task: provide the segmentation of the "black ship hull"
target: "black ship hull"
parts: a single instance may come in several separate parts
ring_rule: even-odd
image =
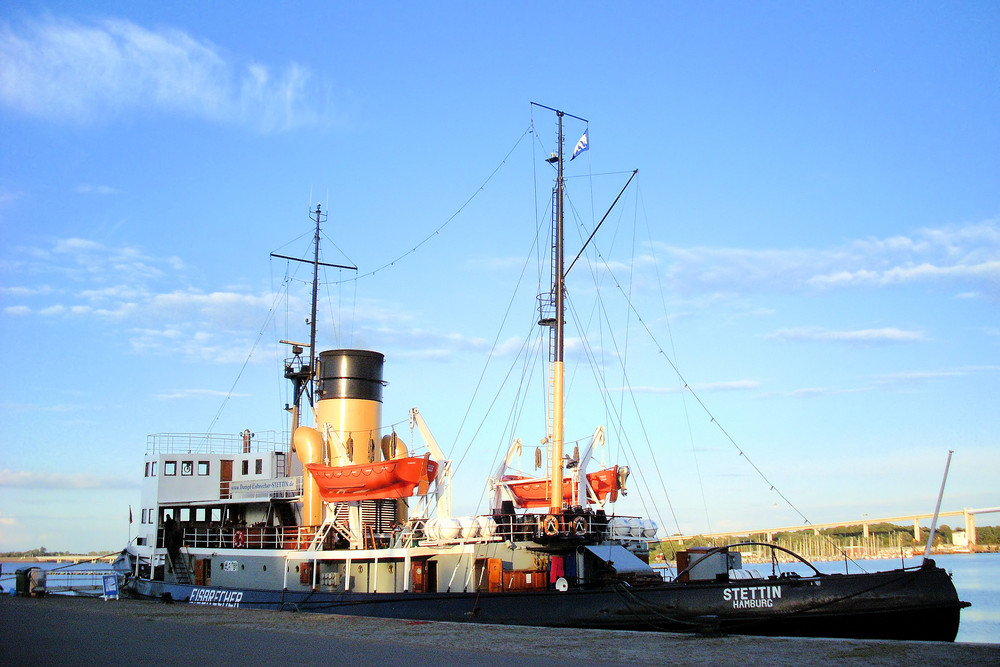
[[[667,583],[649,586],[630,586],[622,582],[601,588],[535,592],[385,593],[282,591],[207,587],[137,579],[130,580],[128,590],[139,597],[206,605],[337,614],[383,618],[553,627],[837,638],[953,641],[957,635],[961,609],[968,604],[960,601],[949,575],[941,568],[927,567],[878,573],[775,578],[726,582]]]

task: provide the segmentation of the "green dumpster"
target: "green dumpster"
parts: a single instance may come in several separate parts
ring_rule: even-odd
[[[25,597],[29,595],[29,578],[30,568],[16,569],[16,587],[17,595]]]

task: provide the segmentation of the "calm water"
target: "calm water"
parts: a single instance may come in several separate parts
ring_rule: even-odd
[[[935,555],[933,558],[938,565],[952,574],[954,583],[961,600],[971,602],[972,606],[962,611],[959,631],[956,641],[971,643],[991,643],[1000,644],[1000,553]],[[856,564],[870,572],[898,568],[903,563],[902,559],[859,560]],[[817,569],[826,573],[858,572],[863,570],[853,564],[846,571],[844,561],[814,562]],[[805,574],[809,571],[807,567],[783,563],[782,569]],[[905,566],[915,566],[921,564],[922,558],[909,558],[905,560]],[[764,566],[747,564],[748,569],[764,570]]]
[[[1000,553],[982,554],[959,554],[934,556],[934,561],[952,574],[960,599],[973,603],[971,607],[963,610],[957,641],[972,643],[989,643],[1000,644]],[[110,571],[110,565],[103,563],[87,563],[68,567],[64,564],[44,563],[40,564],[3,562],[0,581],[5,593],[15,585],[15,570],[36,565],[48,570],[65,569],[72,571]],[[868,571],[891,569],[900,566],[901,559],[858,561]],[[816,562],[816,568],[823,572],[836,573],[845,572],[844,562]],[[906,559],[906,566],[918,565],[921,559]],[[851,571],[858,571],[853,565]],[[798,570],[789,566],[789,570]]]
[[[103,562],[93,562],[74,564],[45,562],[41,563],[25,562],[1,562],[2,572],[0,576],[0,586],[3,590],[3,594],[8,594],[16,585],[16,570],[32,567],[39,567],[51,573],[47,579],[47,588],[71,586],[82,593],[92,594],[99,593],[102,588],[102,574],[111,572],[111,565]]]
[[[936,556],[934,559],[938,565],[952,573],[954,582],[961,599],[972,603],[972,607],[963,610],[957,641],[966,642],[1000,643],[1000,553],[959,554]]]

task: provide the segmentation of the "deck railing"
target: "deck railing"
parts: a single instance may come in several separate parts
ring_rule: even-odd
[[[289,527],[275,526],[236,526],[232,527],[186,527],[183,532],[183,541],[186,546],[196,548],[297,549],[305,549],[309,547],[319,527],[315,526],[293,526]],[[329,535],[322,548],[327,549],[333,548],[333,536]],[[162,530],[158,546],[164,547]]]
[[[248,442],[242,434],[192,433],[160,433],[147,436],[146,455],[176,453],[209,454],[235,454],[249,452],[261,452],[284,451],[288,449],[288,434],[274,431],[262,431],[253,433]]]
[[[446,535],[429,527],[426,520],[415,519],[391,531],[377,532],[366,525],[364,543],[366,547],[385,547],[404,548],[423,543],[438,544],[508,540],[521,541],[556,536],[546,535],[535,514],[524,517],[501,517],[488,535],[473,531],[469,534]],[[249,526],[185,526],[183,530],[184,545],[195,548],[226,548],[306,550],[322,526],[269,526],[257,524]],[[582,540],[596,532],[614,540],[628,539],[610,534],[607,519],[599,522],[590,517],[582,517],[584,521],[577,535]],[[327,531],[320,549],[333,549],[339,538],[336,531]],[[555,528],[563,540],[572,528],[572,523],[564,521]],[[164,547],[162,528],[157,542],[160,548]]]

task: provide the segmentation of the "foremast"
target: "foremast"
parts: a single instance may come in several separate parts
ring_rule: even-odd
[[[317,316],[320,265],[357,271],[356,267],[320,262],[319,257],[321,226],[327,217],[318,204],[309,217],[316,224],[311,260],[272,254],[276,257],[311,264],[313,276],[308,344],[282,341],[291,345],[294,357],[285,363],[285,376],[294,383],[293,421],[290,448],[303,466],[302,515],[301,526],[318,527],[313,548],[327,541],[325,531],[332,527],[355,548],[372,543],[376,532],[388,532],[393,524],[406,521],[407,509],[405,499],[413,495],[428,496],[432,481],[438,510],[447,509],[448,462],[431,437],[424,436],[430,453],[413,457],[405,444],[396,434],[381,436],[384,354],[375,351],[359,349],[317,350]],[[300,424],[300,405],[304,394],[313,410],[313,425]],[[371,521],[362,519],[362,503],[376,514]],[[427,428],[414,409],[411,419],[418,422],[423,435]],[[308,362],[302,359],[303,347],[309,347]],[[439,468],[444,483],[437,482]],[[372,539],[364,538],[366,528]]]
[[[317,315],[319,278],[318,273],[320,265],[356,271],[356,266],[319,262],[319,255],[321,225],[328,215],[322,211],[321,204],[317,204],[315,211],[310,211],[310,219],[315,223],[315,227],[312,259],[303,259],[274,253],[270,256],[292,261],[311,264],[313,272],[311,293],[310,336],[308,344],[284,340],[279,342],[291,345],[294,357],[285,363],[285,377],[293,382],[293,403],[289,409],[292,413],[292,433],[300,424],[300,408],[302,396],[306,395],[311,406],[314,406],[315,384],[317,379],[316,356]],[[302,363],[301,356],[306,346],[309,350],[308,363]]]

